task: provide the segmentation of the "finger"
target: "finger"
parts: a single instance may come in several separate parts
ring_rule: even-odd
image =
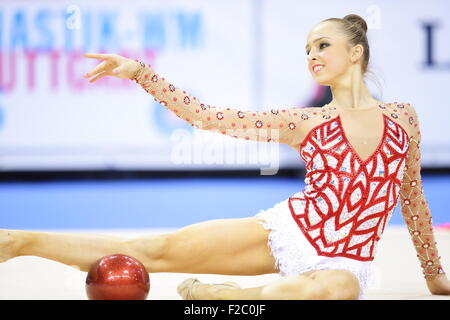
[[[105,59],[110,56],[108,55],[110,54],[102,54],[90,53],[87,53],[83,54],[83,55],[88,58]]]
[[[106,67],[107,63],[105,60],[98,65],[90,72],[84,75],[84,78],[88,78],[102,71],[104,71],[105,67]]]
[[[104,72],[98,75],[94,78],[88,81],[91,83],[92,83],[105,76],[109,75],[109,73],[108,72]]]

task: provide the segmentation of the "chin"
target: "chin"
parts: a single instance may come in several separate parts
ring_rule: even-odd
[[[320,79],[321,80],[315,79],[315,81],[316,81],[318,85],[325,86],[330,86],[330,82],[329,81]]]
[[[322,76],[314,77],[314,79],[319,85],[324,86],[331,86],[334,82],[336,79],[334,76],[332,77],[324,75],[320,75]]]

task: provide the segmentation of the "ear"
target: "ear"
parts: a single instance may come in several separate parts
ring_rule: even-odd
[[[351,55],[351,61],[354,62],[358,61],[363,55],[364,51],[363,47],[361,44],[357,44],[352,48]]]

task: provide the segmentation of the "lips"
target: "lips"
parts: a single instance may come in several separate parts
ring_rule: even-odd
[[[314,65],[313,65],[312,69],[314,73],[319,72],[322,68],[323,70],[324,65],[322,64],[316,64]]]

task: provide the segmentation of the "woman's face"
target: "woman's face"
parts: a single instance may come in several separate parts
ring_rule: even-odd
[[[361,47],[355,50],[360,50],[354,53],[354,51],[358,46],[353,47],[348,53],[347,48],[347,41],[339,34],[335,24],[331,22],[322,22],[312,29],[308,35],[305,48],[307,57],[308,68],[312,75],[319,85],[330,86],[336,83],[341,79],[349,72],[351,67],[357,65],[352,60],[352,54],[354,55],[353,59],[355,62],[361,53]],[[313,66],[317,64],[323,65],[322,69],[314,71]]]

